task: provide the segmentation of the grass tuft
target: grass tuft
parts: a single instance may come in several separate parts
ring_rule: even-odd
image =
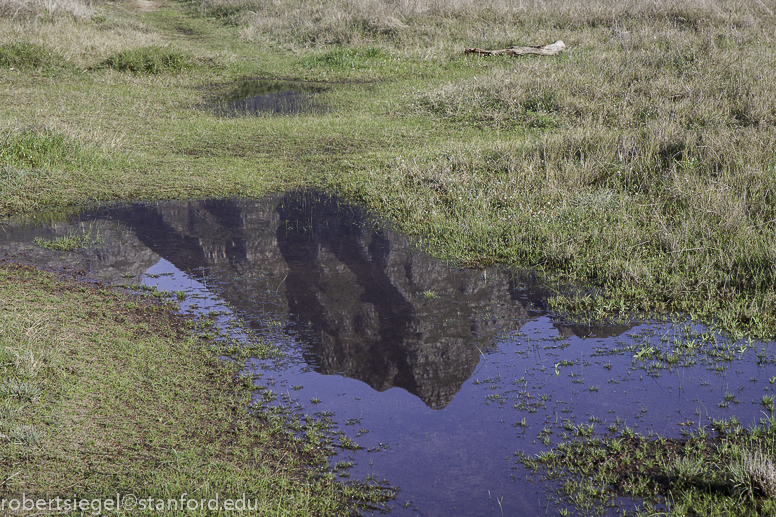
[[[13,68],[21,70],[50,69],[61,68],[65,62],[63,57],[53,50],[41,44],[26,42],[13,42],[0,45],[0,68]]]
[[[364,47],[362,48],[336,48],[319,55],[315,55],[299,60],[300,66],[323,67],[337,70],[362,69],[369,68],[375,60],[387,59],[390,55],[382,49],[374,47]]]
[[[8,134],[0,147],[0,164],[6,165],[6,174],[10,175],[14,168],[30,169],[53,168],[62,167],[68,165],[78,167],[83,165],[87,155],[81,144],[65,136],[46,129],[32,128],[21,132]]]
[[[111,54],[105,62],[107,66],[121,72],[129,72],[137,74],[177,74],[194,67],[193,61],[181,52],[164,47],[156,46],[148,46],[143,48],[122,50]]]
[[[729,467],[733,484],[739,492],[753,500],[758,497],[776,498],[776,465],[773,460],[773,456],[759,449],[751,450],[745,449],[741,453],[737,461],[733,461]]]

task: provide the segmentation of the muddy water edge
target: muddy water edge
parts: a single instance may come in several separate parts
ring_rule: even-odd
[[[4,257],[46,268],[69,268],[106,283],[142,285],[176,293],[182,311],[200,315],[217,313],[224,328],[238,336],[268,340],[282,348],[283,357],[276,360],[249,360],[245,366],[261,389],[253,404],[258,408],[290,403],[300,413],[333,420],[351,443],[332,459],[332,467],[343,480],[384,480],[401,490],[389,508],[396,515],[536,515],[574,510],[575,501],[556,496],[559,481],[536,478],[521,459],[541,456],[563,441],[632,432],[674,438],[727,421],[750,425],[773,413],[776,373],[771,343],[736,341],[693,321],[624,321],[596,327],[558,317],[545,309],[549,290],[530,272],[500,269],[466,270],[417,252],[410,241],[356,206],[319,192],[295,192],[258,199],[231,199],[106,206],[85,210],[67,220],[38,225],[9,220],[1,223],[0,252]],[[55,251],[42,246],[61,237],[92,236],[76,251]],[[640,500],[619,498],[604,507],[603,512],[637,509]]]

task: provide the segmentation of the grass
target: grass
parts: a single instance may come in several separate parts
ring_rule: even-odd
[[[667,439],[657,436],[645,436],[617,431],[605,436],[561,443],[555,450],[533,458],[518,454],[522,463],[543,478],[560,480],[560,487],[556,494],[558,504],[572,504],[584,514],[606,513],[609,509],[618,507],[618,498],[631,497],[641,502],[641,507],[635,511],[620,508],[624,515],[653,515],[664,507],[669,515],[716,515],[747,516],[772,514],[776,509],[774,503],[776,468],[773,463],[775,428],[773,419],[766,419],[752,428],[743,429],[737,424],[715,423],[716,433],[712,435],[702,428],[682,439]]]
[[[0,67],[7,68],[14,68],[22,70],[30,70],[61,67],[63,57],[43,45],[24,42],[14,42],[0,45]]]
[[[72,18],[81,19],[89,17],[93,14],[93,3],[99,2],[84,2],[80,0],[60,0],[56,1],[48,0],[3,0],[0,4],[0,16],[9,18],[20,21],[32,19],[43,19],[48,21],[52,21],[61,18]]]
[[[168,48],[152,46],[135,49],[127,49],[113,53],[106,60],[105,64],[117,71],[124,72],[129,72],[141,74],[179,73],[194,66],[190,59],[179,52]]]
[[[225,362],[219,358],[226,350],[198,338],[193,322],[181,319],[151,297],[129,298],[101,288],[57,280],[54,276],[25,266],[0,266],[0,358],[4,367],[0,375],[0,404],[4,408],[0,420],[0,465],[5,481],[0,491],[5,500],[17,498],[106,499],[118,493],[144,498],[184,499],[247,498],[259,514],[271,511],[283,515],[344,514],[379,495],[379,490],[337,484],[325,466],[326,451],[332,449],[327,423],[311,420],[294,423],[292,416],[264,411],[258,420],[248,406],[252,391],[251,382],[238,376],[240,362]],[[251,346],[250,355],[274,354],[271,346]],[[306,431],[315,440],[300,437]]]
[[[97,152],[86,148],[81,143],[70,138],[66,135],[47,129],[41,129],[33,127],[4,135],[0,149],[0,164],[7,169],[27,170],[54,169],[73,171],[77,170],[81,171],[98,168],[106,165]]]

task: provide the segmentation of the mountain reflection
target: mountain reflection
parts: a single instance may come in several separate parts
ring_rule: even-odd
[[[331,196],[309,192],[300,192],[258,200],[237,199],[164,203],[103,209],[92,215],[106,242],[87,262],[92,272],[111,271],[110,280],[117,280],[118,264],[137,263],[143,271],[163,257],[178,269],[200,277],[216,293],[227,301],[255,328],[262,328],[266,321],[282,321],[304,346],[304,360],[321,374],[341,375],[363,381],[379,392],[397,386],[419,397],[429,408],[445,408],[478,365],[481,351],[497,343],[499,334],[520,329],[542,304],[534,280],[501,270],[476,271],[458,269],[413,250],[405,236],[370,222],[366,213]],[[52,228],[21,228],[4,225],[5,237],[0,233],[0,250],[17,254],[37,236],[51,237]],[[577,334],[616,335],[629,327],[594,330],[569,326],[558,328],[563,335]],[[33,249],[33,263],[61,267],[62,256]],[[124,268],[134,272],[138,266]]]

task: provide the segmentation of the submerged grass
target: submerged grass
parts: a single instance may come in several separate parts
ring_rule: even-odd
[[[773,462],[776,441],[775,420],[769,417],[750,429],[743,429],[737,422],[715,421],[713,434],[702,427],[680,439],[668,439],[657,436],[641,436],[625,428],[606,436],[562,443],[555,450],[533,458],[518,454],[523,464],[543,477],[560,481],[557,499],[573,505],[584,514],[602,514],[618,506],[617,498],[628,497],[642,501],[642,507],[636,511],[622,510],[624,515],[653,515],[662,509],[670,515],[744,516],[769,515],[776,511],[775,494],[776,467]]]
[[[48,240],[37,237],[34,241],[35,245],[45,249],[56,251],[74,251],[93,247],[98,245],[103,242],[98,229],[95,229],[91,226],[83,226],[77,231],[70,232],[66,235]]]

